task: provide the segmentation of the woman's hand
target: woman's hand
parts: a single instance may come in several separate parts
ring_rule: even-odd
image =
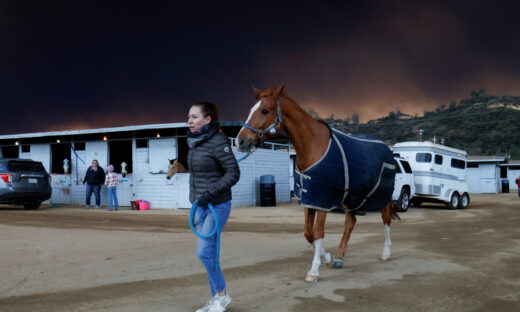
[[[198,201],[197,205],[203,207],[207,207],[207,206],[210,202],[211,196],[209,192],[207,190],[198,200]]]

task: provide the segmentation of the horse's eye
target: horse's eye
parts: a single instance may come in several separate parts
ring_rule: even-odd
[[[266,114],[269,112],[265,109],[263,109],[262,112],[262,114]]]

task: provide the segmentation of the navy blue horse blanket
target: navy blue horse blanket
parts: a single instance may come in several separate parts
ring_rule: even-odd
[[[295,167],[295,180],[294,193],[302,206],[315,209],[329,211],[336,208],[344,210],[343,204],[347,205],[347,210],[363,216],[368,211],[374,211],[383,209],[389,202],[394,189],[395,177],[395,162],[392,152],[384,142],[376,137],[364,135],[348,135],[332,128],[327,151],[318,162],[301,172]]]

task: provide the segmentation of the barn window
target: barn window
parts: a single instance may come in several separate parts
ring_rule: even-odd
[[[51,173],[61,174],[70,173],[71,161],[70,163],[71,157],[71,149],[69,143],[63,143],[59,144],[51,144]],[[66,173],[64,166],[68,168]]]
[[[123,161],[126,165],[126,173],[133,173],[132,154],[132,140],[119,140],[117,141],[108,141],[109,149],[109,164],[113,164],[115,173],[122,173],[123,167]]]
[[[17,146],[3,146],[2,149],[2,157],[5,158],[19,158],[19,147]]]
[[[432,155],[429,153],[417,153],[416,156],[416,161],[422,163],[430,163],[432,160]]]
[[[136,148],[148,148],[148,139],[136,139]]]
[[[86,146],[85,142],[75,142],[74,145],[74,149],[77,151],[81,151],[85,150],[85,144]]]
[[[21,146],[22,152],[23,153],[30,153],[30,145],[23,145]]]
[[[149,169],[150,173],[166,173],[168,168],[169,163],[168,159],[174,159],[178,157],[176,139],[172,138],[165,138],[163,139],[150,139],[148,143],[149,145],[148,156],[149,154]]]

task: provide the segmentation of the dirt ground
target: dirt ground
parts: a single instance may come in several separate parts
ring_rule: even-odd
[[[303,237],[303,210],[295,204],[266,208],[253,207],[235,208],[222,236],[221,261],[229,293],[233,299],[228,311],[469,311],[520,311],[520,198],[514,193],[493,195],[473,195],[469,209],[452,211],[437,205],[426,205],[400,214],[402,222],[392,224],[392,260],[387,262],[379,260],[384,240],[384,230],[379,213],[359,217],[347,250],[344,269],[320,268],[320,281],[314,285],[302,281],[312,262],[313,250]],[[205,303],[210,296],[206,274],[195,254],[196,238],[188,228],[188,210],[162,210],[109,212],[105,210],[84,210],[78,207],[43,207],[35,212],[2,205],[0,212],[0,311],[126,311],[194,311]],[[332,213],[328,215],[324,245],[329,250],[335,252],[343,230],[344,214]]]

